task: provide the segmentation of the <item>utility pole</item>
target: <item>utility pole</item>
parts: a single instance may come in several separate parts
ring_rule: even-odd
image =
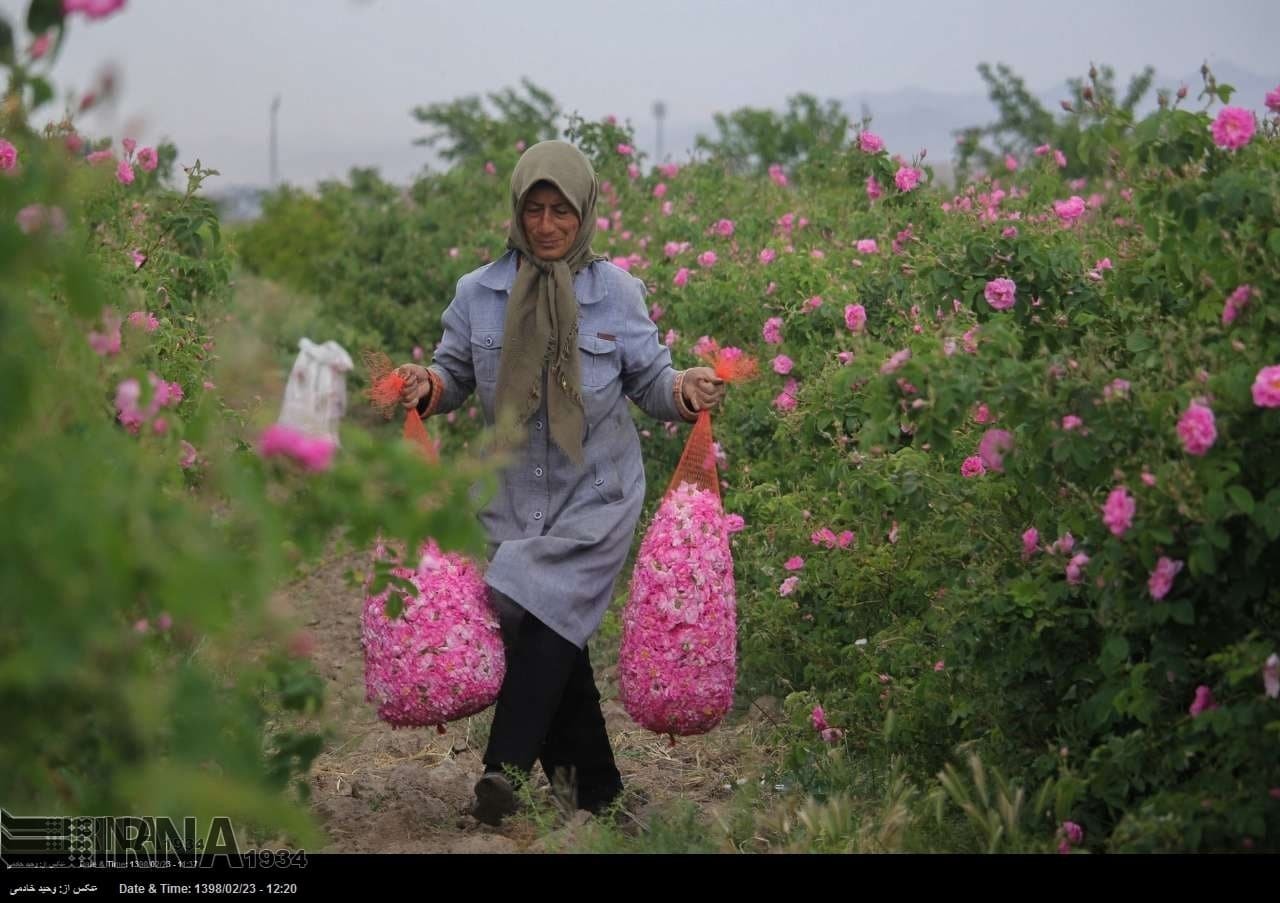
[[[657,162],[663,162],[663,122],[667,111],[666,105],[660,100],[654,102],[652,112],[656,120],[657,128],[657,139],[656,154],[655,158]]]
[[[281,100],[278,94],[273,100],[270,109],[270,187],[275,188],[278,181],[277,119],[277,115]]]

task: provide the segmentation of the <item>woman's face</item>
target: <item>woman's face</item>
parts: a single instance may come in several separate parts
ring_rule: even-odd
[[[527,241],[536,256],[545,260],[559,260],[567,254],[575,239],[580,225],[580,220],[573,207],[559,190],[550,185],[539,183],[526,194],[521,213],[521,219]]]

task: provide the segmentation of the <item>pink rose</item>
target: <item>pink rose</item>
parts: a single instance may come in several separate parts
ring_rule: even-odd
[[[910,349],[901,349],[890,356],[890,357],[881,367],[879,372],[884,375],[894,372],[902,366],[905,362],[911,358],[911,353]]]
[[[794,556],[785,562],[784,568],[789,571],[796,571],[802,569],[805,563],[803,558],[799,556]]]
[[[865,189],[869,200],[874,201],[878,199],[882,196],[883,190],[879,183],[873,175],[869,175],[866,180]]]
[[[1082,217],[1086,210],[1086,205],[1083,199],[1077,195],[1073,195],[1067,201],[1054,201],[1052,205],[1055,213],[1066,227],[1072,225]]]
[[[792,359],[785,355],[777,355],[772,362],[772,367],[775,372],[781,375],[785,375],[791,372],[793,365]]]
[[[108,309],[103,311],[102,318],[104,329],[103,333],[91,332],[88,336],[89,344],[98,355],[103,356],[118,354],[121,349],[122,340],[121,331],[121,319],[115,311]]]
[[[42,58],[47,54],[52,42],[50,34],[46,32],[35,39],[30,47],[28,53],[31,60],[38,60]]]
[[[1063,835],[1068,843],[1074,846],[1078,846],[1082,843],[1084,835],[1083,829],[1076,823],[1069,821],[1064,821],[1061,826]]]
[[[312,437],[302,432],[280,424],[273,424],[264,431],[259,439],[258,452],[261,457],[268,458],[283,456],[292,459],[307,471],[316,472],[327,470],[331,463],[336,447],[332,441],[323,437]]]
[[[776,260],[776,252],[770,248],[765,248],[760,251],[758,256],[759,262],[766,265]]]
[[[894,178],[895,184],[901,192],[908,192],[916,188],[919,183],[923,173],[916,168],[903,166],[896,171]]]
[[[1003,463],[1004,456],[1013,450],[1014,442],[1012,434],[1005,430],[995,428],[986,430],[979,444],[979,456],[986,468],[999,473],[1004,473]]]
[[[1225,301],[1221,319],[1224,326],[1231,324],[1248,303],[1251,297],[1261,294],[1250,285],[1242,285],[1237,287]]]
[[[1255,133],[1256,123],[1252,111],[1239,107],[1228,106],[1223,108],[1211,125],[1211,132],[1215,144],[1221,148],[1234,150],[1247,145]]]
[[[1193,401],[1179,419],[1176,428],[1186,453],[1202,457],[1216,441],[1217,434],[1214,413],[1210,408]]]
[[[1194,699],[1189,709],[1189,713],[1193,719],[1206,711],[1220,708],[1214,699],[1211,688],[1205,685],[1201,685],[1196,688]]]
[[[1280,655],[1273,653],[1265,660],[1263,671],[1264,692],[1267,697],[1273,699],[1280,698]],[[1273,788],[1272,794],[1280,798]]]
[[[692,349],[694,355],[698,357],[706,357],[711,356],[720,350],[720,346],[716,340],[704,335],[700,337],[695,342]]]
[[[867,319],[866,309],[860,304],[851,304],[845,306],[844,313],[844,320],[847,328],[853,332],[860,332],[864,329]]]
[[[1113,489],[1110,493],[1102,509],[1104,523],[1116,537],[1121,537],[1131,528],[1136,509],[1136,501],[1129,494],[1126,488],[1121,486]]]
[[[769,344],[780,344],[782,341],[782,328],[783,322],[781,318],[777,317],[772,317],[766,320],[762,331],[762,335],[765,342]]]
[[[682,287],[686,285],[688,281],[690,272],[688,268],[681,267],[674,276],[673,283],[676,287]]]
[[[1066,566],[1065,570],[1067,581],[1071,584],[1075,585],[1081,583],[1083,579],[1083,569],[1086,567],[1090,560],[1089,556],[1083,553],[1077,553],[1070,560]]]
[[[880,136],[868,131],[864,131],[859,134],[858,141],[860,150],[866,153],[877,153],[884,148],[884,143]]]
[[[1156,567],[1151,574],[1148,581],[1148,589],[1153,599],[1162,600],[1167,594],[1171,588],[1175,577],[1182,569],[1185,563],[1162,556],[1158,560]]]
[[[714,251],[706,251],[698,256],[697,261],[701,267],[708,268],[716,264],[718,258]]]
[[[76,12],[84,13],[87,18],[94,19],[100,19],[106,17],[124,7],[126,0],[63,0],[63,11],[66,16]]]
[[[1006,310],[1014,306],[1016,302],[1016,285],[1013,280],[1004,277],[1000,277],[989,281],[986,285],[984,292],[984,296],[990,306],[997,310]]]
[[[971,478],[979,476],[985,473],[986,469],[980,456],[976,455],[965,458],[962,464],[961,471],[962,476],[966,478]]]
[[[784,597],[789,596],[794,590],[798,584],[800,578],[792,576],[785,579],[779,586],[779,594]]]
[[[1023,532],[1021,537],[1022,541],[1022,556],[1023,560],[1029,560],[1032,555],[1037,551],[1039,540],[1038,530],[1032,527]]]
[[[159,322],[155,315],[145,311],[134,311],[128,315],[128,321],[130,325],[140,328],[149,333],[154,332],[159,326]]]
[[[1259,370],[1251,389],[1253,400],[1256,406],[1266,408],[1275,408],[1280,407],[1280,365],[1270,365]]]
[[[16,147],[11,143],[4,139],[0,139],[0,171],[7,171],[15,168],[18,160],[18,153]]]
[[[792,411],[797,407],[796,395],[798,388],[797,382],[793,379],[789,379],[784,387],[783,391],[779,395],[775,397],[773,404],[776,409],[784,413]]]

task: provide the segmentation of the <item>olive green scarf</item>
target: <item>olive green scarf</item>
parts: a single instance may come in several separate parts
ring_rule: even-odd
[[[552,140],[533,145],[519,159],[511,178],[512,217],[506,247],[516,250],[521,261],[507,304],[495,402],[498,423],[520,428],[539,407],[545,367],[549,426],[552,439],[575,464],[581,465],[585,411],[581,393],[580,359],[578,349],[578,305],[573,286],[574,276],[593,261],[608,259],[591,251],[599,182],[589,160],[571,144]],[[521,213],[526,193],[541,181],[556,187],[574,208],[581,222],[576,237],[564,258],[554,261],[541,260],[534,254],[523,229]]]

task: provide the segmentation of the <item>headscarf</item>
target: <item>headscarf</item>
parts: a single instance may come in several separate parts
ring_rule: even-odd
[[[547,373],[547,402],[550,436],[575,464],[581,465],[585,410],[581,394],[580,359],[578,349],[578,305],[573,286],[574,276],[593,261],[608,259],[591,251],[599,182],[589,159],[573,145],[555,139],[534,144],[523,153],[511,176],[512,215],[507,244],[522,260],[509,296],[504,325],[504,342],[499,365],[495,405],[497,421],[523,425],[540,406],[543,368]],[[581,224],[566,256],[553,262],[537,258],[524,232],[521,213],[527,192],[542,181],[560,190],[578,216]]]

